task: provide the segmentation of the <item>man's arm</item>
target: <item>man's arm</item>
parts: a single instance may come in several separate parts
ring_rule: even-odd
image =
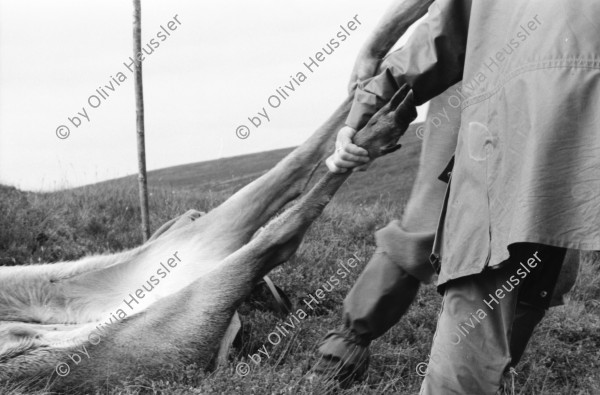
[[[356,91],[354,102],[346,123],[351,128],[359,130],[377,110],[387,103],[398,89],[406,83],[412,88],[416,104],[420,105],[441,93],[461,79],[464,65],[471,0],[439,0],[430,7],[428,16],[412,35],[406,46],[390,54],[384,63],[383,72],[369,80],[363,88],[360,84]]]
[[[384,62],[382,72],[368,81],[363,87],[360,82],[355,94],[354,101],[344,128],[339,131],[336,143],[336,151],[326,162],[328,169],[333,172],[341,173],[358,166],[363,165],[369,161],[365,151],[353,144],[351,140],[356,132],[362,128],[377,110],[384,106],[402,85],[407,84],[413,89],[415,103],[419,105],[438,95],[454,84],[462,79],[471,5],[471,0],[438,0],[431,5],[428,16],[412,35],[405,46],[389,55]]]
[[[349,85],[349,92],[355,91],[358,82],[363,81],[376,75],[382,60],[399,39],[407,31],[409,27],[426,14],[428,8],[434,0],[395,0],[378,23],[375,29],[363,46],[358,56],[353,69]]]
[[[400,37],[405,33],[412,24],[425,15],[429,6],[434,0],[396,0],[386,12],[369,38],[363,46],[356,60],[349,83],[349,92],[352,93],[360,82],[371,78],[378,73],[381,62]],[[354,167],[359,164],[366,164],[369,160],[367,151],[352,143],[352,139],[357,131],[349,127],[344,127],[339,131],[336,141],[336,153],[325,162],[331,171],[344,173],[346,168]],[[359,170],[367,167],[363,166]]]

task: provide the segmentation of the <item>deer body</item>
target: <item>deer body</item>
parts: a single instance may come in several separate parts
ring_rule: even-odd
[[[349,97],[320,129],[267,173],[240,190],[218,207],[186,226],[175,230],[132,250],[110,255],[88,257],[74,262],[0,268],[0,381],[31,382],[62,390],[79,391],[90,386],[117,382],[143,373],[153,378],[192,363],[206,368],[214,355],[236,309],[250,293],[257,282],[273,268],[289,259],[297,249],[305,232],[349,175],[328,173],[306,194],[277,217],[271,220],[286,204],[300,195],[331,146],[330,141],[343,124],[350,107]],[[367,149],[372,158],[388,153],[416,115],[411,94],[405,88],[357,135],[356,142]],[[69,373],[64,375],[64,363],[68,363]],[[81,357],[77,364],[73,359],[75,353]],[[258,235],[254,234],[271,219]]]

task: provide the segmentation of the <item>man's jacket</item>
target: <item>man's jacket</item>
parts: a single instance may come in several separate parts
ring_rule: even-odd
[[[406,82],[412,87],[418,104],[422,104],[462,79],[462,92],[448,99],[447,108],[461,106],[461,124],[455,156],[455,163],[436,239],[436,251],[441,257],[440,285],[449,280],[481,272],[486,266],[496,266],[508,258],[508,245],[520,242],[532,242],[574,249],[600,250],[600,1],[578,0],[437,0],[429,10],[429,15],[415,31],[406,45],[386,58],[384,72],[366,82],[358,90],[346,124],[359,130],[374,112],[389,100],[395,91]]]

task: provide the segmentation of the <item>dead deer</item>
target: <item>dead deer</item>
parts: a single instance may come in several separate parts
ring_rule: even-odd
[[[264,175],[244,187],[219,206],[188,225],[172,231],[135,249],[110,255],[90,256],[77,261],[15,267],[0,267],[0,381],[43,386],[62,391],[80,391],[84,388],[115,383],[144,374],[154,378],[192,363],[204,368],[209,366],[237,308],[250,293],[257,282],[272,269],[288,260],[298,248],[305,233],[350,174],[327,173],[305,194],[280,214],[285,205],[300,196],[322,160],[330,153],[335,134],[343,125],[351,104],[350,96],[313,135]],[[397,141],[417,116],[411,91],[405,86],[369,122],[355,137],[355,142],[367,150],[373,160],[398,148]],[[89,356],[69,365],[70,373],[61,378],[54,369],[75,353],[85,351]]]

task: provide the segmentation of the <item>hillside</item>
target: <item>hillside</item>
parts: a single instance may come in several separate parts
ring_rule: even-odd
[[[175,190],[228,196],[240,188],[267,171],[293,149],[289,148],[172,167],[148,172],[148,183],[150,188],[167,188]],[[412,185],[417,168],[421,142],[417,137],[413,125],[402,139],[403,146],[401,150],[379,159],[372,165],[368,172],[357,172],[350,178],[345,186],[336,196],[337,200],[356,203],[370,203],[381,200],[398,203],[398,198],[405,199]],[[136,185],[137,176],[133,175],[88,186],[83,188],[108,187],[115,185]]]

